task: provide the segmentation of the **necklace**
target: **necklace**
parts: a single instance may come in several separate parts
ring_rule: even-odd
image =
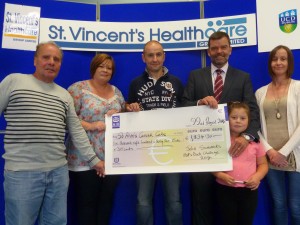
[[[278,106],[280,102],[280,98],[274,98],[274,101],[276,109],[276,118],[279,119],[281,118],[281,116]]]
[[[274,102],[276,110],[276,117],[278,120],[281,119],[281,114],[279,110],[279,107],[278,107],[280,103],[280,100],[283,99],[281,98],[285,96],[288,85],[289,87],[290,81],[290,79],[285,87],[283,94],[284,93],[280,98],[277,94],[277,93],[275,94],[276,91],[275,90],[274,84],[272,82],[272,90],[274,98]]]

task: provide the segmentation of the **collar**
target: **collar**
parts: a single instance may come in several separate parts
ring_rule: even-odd
[[[212,64],[211,65],[211,74],[213,75],[217,69],[221,69],[223,72],[223,74],[226,74],[229,66],[228,61],[222,68],[218,68]]]
[[[162,77],[166,75],[168,73],[168,69],[164,66],[163,67],[163,76]],[[155,79],[151,77],[149,72],[148,71],[146,67],[145,70],[145,71],[148,77],[148,78],[153,79]]]

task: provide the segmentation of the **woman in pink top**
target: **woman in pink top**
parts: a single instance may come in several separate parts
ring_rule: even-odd
[[[259,143],[249,142],[247,147],[240,156],[233,158],[233,171],[219,172],[212,173],[216,176],[216,180],[218,184],[216,193],[221,215],[221,219],[224,225],[252,225],[257,205],[258,197],[258,189],[260,182],[267,173],[268,171],[268,166],[264,150]],[[234,139],[238,137],[247,129],[250,119],[250,111],[247,104],[238,102],[230,102],[228,106],[229,121],[230,127],[231,141],[234,142]]]

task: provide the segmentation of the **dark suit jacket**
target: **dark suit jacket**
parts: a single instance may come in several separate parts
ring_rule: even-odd
[[[222,94],[221,98],[219,103],[226,103],[232,101],[246,102],[250,107],[251,117],[249,128],[244,132],[252,135],[258,139],[258,135],[257,133],[260,128],[259,111],[255,96],[253,92],[252,83],[250,79],[250,75],[247,73],[229,66],[227,71]],[[184,91],[183,98],[183,104],[186,106],[196,106],[198,100],[203,98],[207,96],[213,96],[214,94],[211,73],[211,67],[204,67],[206,68],[193,70],[190,74],[187,84]]]

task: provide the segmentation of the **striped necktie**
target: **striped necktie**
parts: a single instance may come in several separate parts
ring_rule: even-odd
[[[217,76],[215,80],[214,89],[214,96],[218,103],[220,100],[223,89],[223,80],[221,75],[222,71],[221,69],[218,69],[216,70]]]

